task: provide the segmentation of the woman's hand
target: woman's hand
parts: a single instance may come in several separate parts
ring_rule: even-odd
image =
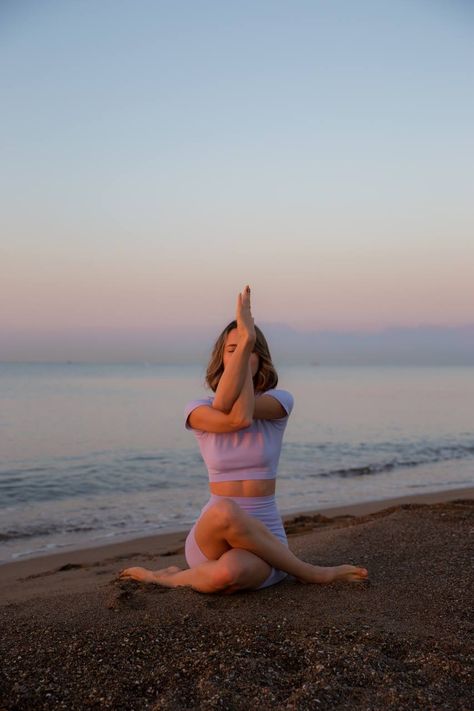
[[[255,347],[256,335],[254,323],[250,309],[250,289],[248,285],[237,298],[236,328],[233,332],[231,348],[224,350],[223,359],[224,368],[219,380],[212,406],[215,409],[228,414],[237,406],[241,415],[243,406],[245,411],[245,419],[252,420],[254,408],[254,394],[252,378],[252,364],[258,357],[253,351]],[[243,398],[242,402],[237,405],[239,398]],[[247,378],[250,382],[247,388]]]
[[[237,325],[237,330],[239,334],[239,338],[253,345],[256,340],[256,335],[253,316],[252,318],[250,303],[250,287],[247,285],[237,298],[237,311],[236,315]]]

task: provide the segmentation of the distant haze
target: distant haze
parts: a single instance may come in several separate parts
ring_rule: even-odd
[[[392,328],[376,331],[300,331],[283,324],[260,323],[261,328],[267,337],[275,364],[354,365],[398,364],[415,365],[474,365],[474,324],[458,327],[421,326],[417,328]],[[215,329],[191,326],[181,329],[154,331],[141,329],[131,330],[108,329],[43,332],[38,333],[13,331],[3,333],[0,348],[0,361],[79,362],[113,363],[144,362],[152,364],[179,364],[206,363],[217,335],[224,324]]]

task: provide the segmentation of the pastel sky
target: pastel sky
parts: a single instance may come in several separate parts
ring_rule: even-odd
[[[255,321],[280,322],[302,329],[374,329],[403,325],[458,325],[473,322],[474,247],[473,189],[474,185],[474,9],[470,0],[286,0],[185,0],[174,2],[148,0],[10,1],[0,4],[0,205],[0,333],[84,329],[152,329],[225,323],[233,317],[236,294],[247,282],[252,286]]]

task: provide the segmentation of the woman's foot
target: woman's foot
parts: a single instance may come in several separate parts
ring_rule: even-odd
[[[132,567],[119,571],[118,578],[121,580],[135,580],[148,583],[160,583],[165,578],[170,575],[181,571],[182,569],[176,566],[168,566],[170,567],[154,571],[140,567]]]
[[[343,580],[349,582],[363,582],[368,580],[368,572],[366,568],[350,565],[340,565],[332,568],[333,576],[329,582],[337,580]]]
[[[348,582],[364,582],[368,580],[368,572],[366,568],[347,564],[331,567],[310,566],[307,578],[298,578],[299,582],[307,583],[328,584],[340,580]]]

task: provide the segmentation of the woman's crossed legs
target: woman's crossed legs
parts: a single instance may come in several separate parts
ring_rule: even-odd
[[[356,582],[364,581],[369,576],[366,569],[351,565],[328,567],[314,566],[299,559],[259,520],[249,515],[232,499],[224,497],[205,511],[196,523],[195,532],[196,542],[203,553],[209,560],[187,570],[182,570],[174,566],[154,571],[141,568],[127,568],[119,573],[120,580],[129,578],[162,585],[168,587],[189,586],[198,591],[208,593],[221,592],[230,593],[240,590],[257,588],[269,576],[272,567],[287,572],[303,583],[329,583],[338,579]]]

